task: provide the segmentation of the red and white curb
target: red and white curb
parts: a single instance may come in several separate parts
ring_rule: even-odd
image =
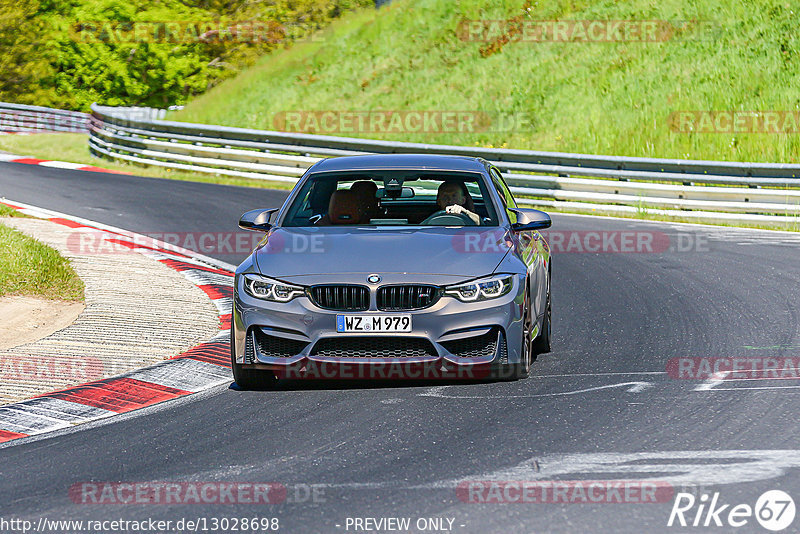
[[[234,266],[176,246],[103,224],[21,203],[2,199],[0,203],[27,215],[48,220],[81,231],[104,232],[104,238],[118,246],[127,246],[174,269],[206,293],[218,309],[221,325],[221,332],[212,339],[168,360],[114,377],[94,381],[0,407],[0,443],[71,427],[86,422],[107,418],[208,389],[231,381],[229,337],[232,303],[232,286]],[[140,246],[144,239],[150,244],[146,247]]]
[[[46,160],[30,157],[0,153],[0,162],[6,162],[28,164],[61,169],[109,173],[130,175],[131,173],[121,171],[117,171],[98,167],[82,164],[51,160]]]

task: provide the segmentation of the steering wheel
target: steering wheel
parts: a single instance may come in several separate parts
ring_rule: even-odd
[[[434,213],[422,221],[421,225],[442,226],[475,226],[475,222],[470,217],[465,214],[461,214],[449,213],[445,210],[441,210]]]

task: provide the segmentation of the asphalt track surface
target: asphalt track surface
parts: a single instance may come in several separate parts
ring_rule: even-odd
[[[553,282],[553,351],[536,360],[531,379],[515,382],[453,384],[409,382],[284,383],[275,390],[242,392],[227,386],[116,418],[36,439],[15,441],[0,449],[0,518],[126,520],[279,517],[281,532],[355,532],[352,518],[410,517],[413,533],[418,518],[450,518],[453,532],[661,532],[665,531],[766,532],[752,517],[742,528],[667,528],[673,498],[659,503],[472,503],[456,490],[460,482],[495,480],[656,480],[699,495],[719,493],[719,503],[753,505],[765,490],[780,489],[800,499],[799,380],[678,381],[665,374],[670,357],[796,357],[800,348],[800,268],[797,238],[784,235],[555,214],[553,231],[665,232],[673,250],[631,253],[555,251]],[[53,169],[0,163],[0,196],[139,232],[235,231],[237,217],[248,208],[278,206],[286,192]],[[67,492],[75,483],[88,482],[276,482],[288,488],[288,500],[279,504],[189,504],[105,505],[75,504]],[[242,259],[228,254],[216,256],[229,263]],[[316,488],[316,498],[305,498],[309,484]],[[786,532],[800,530],[800,518]],[[697,506],[685,515],[693,521]]]

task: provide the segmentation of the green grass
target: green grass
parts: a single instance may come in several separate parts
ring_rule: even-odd
[[[55,134],[38,134],[26,136],[10,135],[0,136],[0,150],[23,156],[30,156],[42,159],[80,163],[142,176],[228,185],[276,189],[290,189],[292,184],[262,180],[178,171],[157,167],[147,167],[130,163],[113,161],[97,158],[89,153],[86,134],[77,134],[57,133]]]
[[[800,134],[765,134],[677,133],[670,128],[669,114],[680,110],[800,111],[800,98],[793,89],[800,80],[800,37],[795,28],[800,6],[777,0],[754,2],[727,0],[688,3],[679,1],[555,0],[535,3],[524,17],[533,20],[633,20],[704,21],[710,25],[694,34],[657,43],[509,42],[493,55],[480,54],[485,43],[461,41],[456,31],[462,19],[505,19],[523,14],[523,0],[396,0],[381,10],[362,10],[332,23],[321,42],[304,43],[263,58],[253,67],[196,98],[171,118],[191,122],[271,129],[275,114],[288,111],[323,110],[473,110],[532,119],[530,127],[508,131],[473,133],[361,134],[365,137],[410,141],[636,156],[700,159],[791,162],[800,160]]]
[[[84,297],[84,285],[67,260],[55,250],[7,226],[0,224],[0,296],[11,295],[19,295],[32,296],[69,301],[82,301]],[[0,211],[2,215],[8,208],[3,207]]]
[[[2,204],[0,204],[0,217],[11,217],[30,218],[30,217],[19,212],[19,211]]]
[[[31,156],[43,159],[52,159],[77,163],[96,164],[97,160],[93,162],[89,161],[90,156],[88,148],[86,135],[82,134],[59,133],[57,134],[10,135],[0,136],[0,150],[23,156]]]

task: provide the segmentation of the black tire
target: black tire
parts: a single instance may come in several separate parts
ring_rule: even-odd
[[[511,380],[518,380],[528,378],[532,363],[535,358],[534,352],[532,350],[531,334],[533,326],[530,309],[531,303],[528,297],[523,319],[523,331],[521,352],[522,356],[522,363],[512,365],[512,369]]]
[[[231,327],[231,337],[230,341],[231,357],[231,363],[234,380],[238,387],[244,390],[262,389],[275,382],[276,378],[275,374],[269,371],[249,369],[245,369],[242,364],[238,364],[235,360],[235,356],[233,334],[234,331]]]
[[[540,354],[549,353],[551,350],[551,297],[550,288],[548,287],[546,307],[544,317],[540,334],[533,340],[532,347],[532,353],[534,356]]]

